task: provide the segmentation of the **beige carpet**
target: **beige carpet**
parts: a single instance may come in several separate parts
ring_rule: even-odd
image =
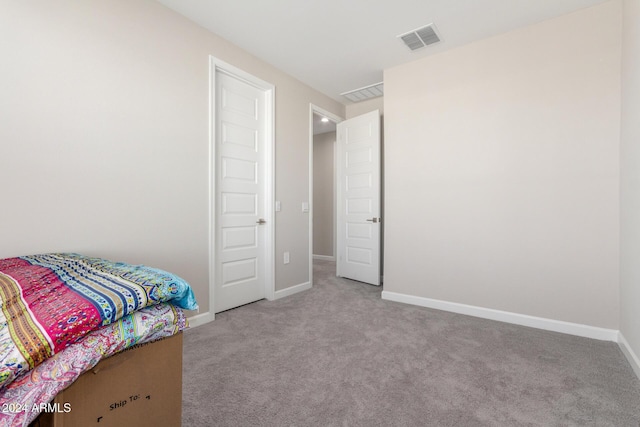
[[[617,426],[640,427],[640,383],[615,343],[592,340],[381,300],[379,288],[334,277],[334,263],[319,260],[314,266],[314,289],[273,302],[262,301],[219,314],[215,321],[185,332],[183,403],[183,426]]]

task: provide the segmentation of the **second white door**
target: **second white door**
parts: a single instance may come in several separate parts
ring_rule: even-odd
[[[337,145],[338,149],[337,162],[337,203],[338,207],[337,220],[337,263],[336,268],[338,276],[352,279],[380,286],[380,248],[381,226],[380,131],[380,119],[379,110],[337,123]]]

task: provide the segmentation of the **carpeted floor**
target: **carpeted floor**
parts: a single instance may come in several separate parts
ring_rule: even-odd
[[[615,343],[587,339],[381,300],[379,288],[334,277],[334,263],[318,260],[314,266],[314,286],[311,290],[272,302],[261,301],[216,315],[216,321],[185,332],[183,380],[183,426],[556,426],[640,426],[640,383]]]

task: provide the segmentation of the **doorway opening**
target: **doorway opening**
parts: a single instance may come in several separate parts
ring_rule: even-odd
[[[310,111],[309,174],[309,190],[311,206],[310,212],[309,265],[309,273],[310,281],[313,285],[313,260],[335,261],[336,251],[336,145],[337,138],[336,131],[336,125],[344,119],[311,104]]]

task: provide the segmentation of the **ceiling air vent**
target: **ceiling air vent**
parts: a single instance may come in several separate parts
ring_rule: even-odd
[[[375,84],[358,89],[342,93],[340,94],[352,102],[358,102],[366,100],[372,98],[378,97],[383,95],[383,82]]]
[[[436,31],[434,24],[433,23],[428,25],[397,36],[402,39],[405,44],[413,51],[438,42],[441,41],[440,37]]]

